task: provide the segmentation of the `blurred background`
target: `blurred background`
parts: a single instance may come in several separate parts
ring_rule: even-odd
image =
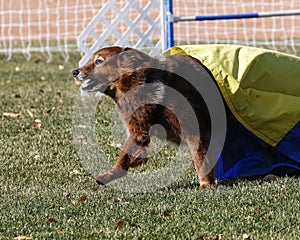
[[[51,62],[52,52],[59,52],[68,61],[70,52],[78,51],[83,55],[94,45],[93,49],[109,45],[130,45],[134,46],[139,42],[137,48],[147,47],[157,49],[154,54],[161,52],[166,35],[164,28],[165,15],[162,3],[167,1],[154,0],[150,1],[140,0],[131,1],[127,0],[114,1],[96,0],[33,0],[8,1],[0,0],[0,53],[5,54],[7,59],[11,59],[14,53],[23,53],[28,60],[35,51],[40,53]],[[207,21],[194,21],[174,23],[174,36],[175,44],[222,43],[230,43],[264,47],[298,55],[300,43],[300,16],[293,16]],[[246,13],[282,11],[300,9],[300,1],[296,0],[266,0],[262,1],[252,0],[227,0],[223,1],[211,0],[188,0],[184,1],[172,0],[174,16],[216,15]],[[95,21],[90,28],[86,29],[92,21]],[[82,38],[78,37],[85,31]]]

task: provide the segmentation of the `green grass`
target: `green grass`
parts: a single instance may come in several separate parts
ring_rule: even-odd
[[[281,178],[274,182],[239,180],[223,182],[216,188],[199,191],[195,173],[192,166],[182,178],[171,185],[152,193],[137,194],[120,191],[110,187],[97,186],[92,175],[83,165],[73,140],[73,123],[74,107],[80,86],[74,84],[69,71],[78,65],[79,55],[72,56],[73,61],[65,62],[57,56],[51,63],[45,63],[37,54],[28,62],[22,57],[16,57],[10,62],[5,62],[5,57],[1,56],[0,81],[0,239],[12,239],[22,235],[34,239],[244,239],[300,239],[300,211],[299,178]],[[104,100],[98,106],[95,125],[103,145],[106,141],[115,141],[107,129],[110,123],[111,102]],[[142,171],[160,166],[159,158],[168,158],[168,147],[159,157],[140,169]],[[117,150],[106,146],[105,153],[112,163],[117,155]],[[41,119],[42,129],[33,128],[35,119]],[[21,113],[17,118],[4,116],[3,113]],[[65,66],[59,70],[59,65]]]

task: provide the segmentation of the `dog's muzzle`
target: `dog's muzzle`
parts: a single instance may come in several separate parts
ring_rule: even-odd
[[[78,81],[84,81],[86,76],[80,69],[76,69],[72,71],[73,78]]]
[[[80,72],[80,70],[78,69],[76,69],[72,71],[73,77],[75,80],[79,80],[77,79]]]
[[[77,77],[80,71],[77,69],[76,69],[72,71],[73,76],[76,77]]]
[[[79,69],[75,69],[72,71],[73,77],[74,79],[78,81],[83,81],[83,82],[80,88],[81,88],[82,91],[87,92],[104,92],[107,87],[107,85],[97,80],[91,79],[90,80],[89,76],[85,76],[84,73]],[[82,76],[83,74],[84,76]]]

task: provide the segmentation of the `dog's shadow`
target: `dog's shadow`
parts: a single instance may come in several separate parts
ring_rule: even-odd
[[[262,184],[268,182],[270,183],[275,181],[281,178],[287,177],[291,177],[292,176],[284,175],[279,175],[270,174],[266,175],[262,175],[256,176],[227,179],[219,181],[215,188],[222,187],[226,187],[231,188],[237,186],[241,184],[249,183],[254,184],[252,183]],[[191,181],[189,181],[183,180],[175,183],[165,187],[163,188],[168,191],[189,190],[197,189],[199,188],[199,184],[197,179],[196,178]],[[300,176],[294,176],[292,177],[296,177],[300,178]]]

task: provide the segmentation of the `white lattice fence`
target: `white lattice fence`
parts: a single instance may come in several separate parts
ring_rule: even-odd
[[[106,4],[96,15],[86,28],[80,35],[78,39],[78,44],[80,48],[85,54],[81,60],[80,65],[85,64],[90,58],[91,54],[100,48],[110,45],[131,46],[140,49],[145,48],[152,55],[156,55],[160,54],[164,45],[164,35],[162,32],[162,27],[164,19],[161,13],[161,8],[160,1],[156,0],[148,1],[143,1],[131,0],[123,1],[109,0]]]

